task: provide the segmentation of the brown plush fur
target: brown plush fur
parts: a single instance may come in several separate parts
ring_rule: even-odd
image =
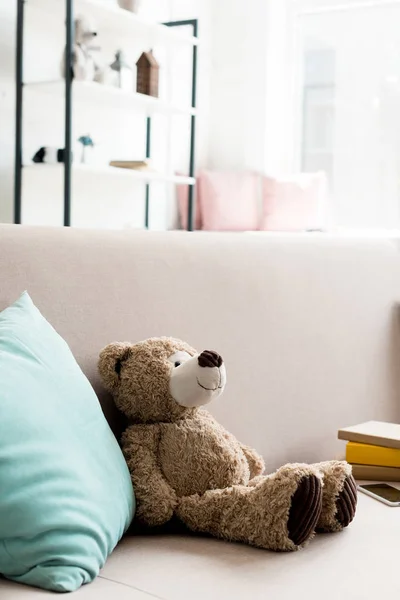
[[[295,550],[312,536],[317,523],[322,530],[336,531],[342,527],[337,518],[337,501],[350,471],[346,463],[324,463],[312,466],[296,464],[284,466],[272,475],[263,476],[264,462],[255,450],[241,444],[202,408],[187,408],[178,404],[170,392],[170,380],[173,366],[168,359],[178,351],[186,352],[190,357],[196,356],[196,351],[184,342],[169,338],[153,338],[137,344],[123,343],[110,344],[100,353],[99,370],[106,388],[113,394],[117,406],[132,422],[123,435],[122,444],[137,498],[137,519],[147,526],[164,525],[175,515],[192,530],[206,532],[225,539],[244,542],[263,548],[278,550]],[[290,515],[301,521],[302,514],[309,528],[298,543],[290,538],[289,523]],[[298,495],[300,484],[309,481],[314,483],[313,491]],[[323,500],[320,491],[323,480],[324,484]]]

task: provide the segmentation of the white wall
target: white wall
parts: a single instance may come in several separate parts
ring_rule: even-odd
[[[266,86],[268,23],[268,2],[264,0],[219,0],[213,3],[212,24],[213,54],[211,88],[211,113],[209,147],[209,163],[211,168],[240,169],[263,169],[265,158],[265,140],[264,136],[266,112],[265,108]]]
[[[142,227],[144,219],[144,185],[138,184],[132,185],[113,177],[104,179],[76,181],[73,187],[73,223],[78,226],[121,227]],[[0,1],[0,221],[11,222],[13,217],[14,106],[15,2]],[[210,0],[144,0],[142,14],[158,21],[198,18],[201,41],[198,68],[198,82],[197,163],[200,167],[206,165],[208,149],[210,48]],[[144,119],[118,111],[108,113],[96,107],[86,111],[76,106],[74,112],[74,139],[85,133],[90,133],[98,145],[99,159],[143,157],[144,149]],[[40,23],[27,6],[26,14],[26,26],[25,80],[46,80],[59,78],[59,63],[63,48],[63,34],[62,19],[52,21],[43,14]],[[33,96],[25,93],[24,162],[29,162],[37,149],[43,145],[63,146],[63,101],[43,96]],[[23,221],[31,223],[62,224],[62,177],[49,177],[44,181],[42,173],[29,174],[24,177]],[[189,105],[191,89],[190,80],[191,52],[189,48],[168,58],[162,48],[156,49],[162,68],[161,92],[170,95],[177,102]],[[156,185],[151,187],[151,227],[163,229],[177,225],[177,217],[174,186]],[[189,117],[175,117],[172,127],[173,167],[184,172],[188,171],[189,140]],[[164,168],[169,125],[163,117],[155,117],[153,121],[153,150],[155,167]],[[174,90],[167,90],[166,59],[173,65]],[[98,39],[107,50],[107,39]],[[103,0],[111,3],[117,0]]]
[[[290,14],[286,0],[219,0],[213,4],[212,25],[213,53],[211,83],[211,114],[209,152],[210,166],[215,168],[238,169],[247,168],[277,174],[290,171],[293,167],[294,156],[293,147],[294,126],[293,103],[293,83],[288,66],[293,43]]]

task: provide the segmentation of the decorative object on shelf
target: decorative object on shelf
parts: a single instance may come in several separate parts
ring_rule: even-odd
[[[125,161],[117,160],[115,161],[110,161],[110,166],[118,168],[130,169],[134,170],[143,171],[147,171],[152,170],[150,160]]]
[[[141,0],[118,0],[118,5],[122,8],[129,11],[134,13],[138,13],[141,4]]]
[[[143,52],[136,64],[137,68],[137,92],[143,94],[155,97],[158,97],[159,89],[159,65],[153,54],[152,49],[148,52]]]
[[[60,149],[53,147],[47,146],[49,147],[41,147],[35,154],[31,160],[35,163],[40,163],[51,164],[64,163],[65,159],[65,149]]]
[[[92,41],[97,35],[94,25],[85,17],[79,17],[74,21],[75,31],[75,41],[73,51],[73,75],[76,80],[85,81],[90,81],[94,80],[98,69],[100,68],[93,56],[92,52],[100,50],[100,47],[92,45]],[[65,72],[66,64],[64,51],[61,69],[62,75],[65,79]]]
[[[83,164],[87,164],[88,160],[87,152],[87,148],[94,148],[94,143],[92,139],[89,135],[86,135],[79,137],[78,141],[82,146],[81,163]]]
[[[115,55],[115,59],[110,68],[114,73],[114,77],[112,82],[115,86],[125,90],[133,91],[133,70],[126,61],[124,53],[120,50],[118,50]]]

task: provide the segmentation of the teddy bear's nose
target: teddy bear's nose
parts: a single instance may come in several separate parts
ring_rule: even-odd
[[[198,358],[198,363],[200,367],[208,367],[213,368],[215,367],[220,368],[223,362],[222,358],[217,352],[206,350],[201,353]]]

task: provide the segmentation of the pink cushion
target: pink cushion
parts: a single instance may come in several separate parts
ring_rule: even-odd
[[[259,177],[256,173],[246,172],[202,171],[199,177],[200,182],[201,205],[203,225],[203,229],[214,231],[235,231],[254,230],[258,229],[259,218],[257,204],[259,189]]]
[[[182,229],[187,229],[188,223],[188,202],[189,186],[185,185],[177,185],[177,194],[178,206],[180,221],[180,225]],[[196,188],[195,193],[195,205],[194,228],[196,230],[202,229],[202,220],[200,199],[199,180],[197,180]]]
[[[268,177],[262,177],[262,200],[263,212],[260,229],[274,231],[297,231],[322,227],[322,213],[326,199],[326,177],[323,172],[310,174],[303,173],[286,179],[276,179]]]

